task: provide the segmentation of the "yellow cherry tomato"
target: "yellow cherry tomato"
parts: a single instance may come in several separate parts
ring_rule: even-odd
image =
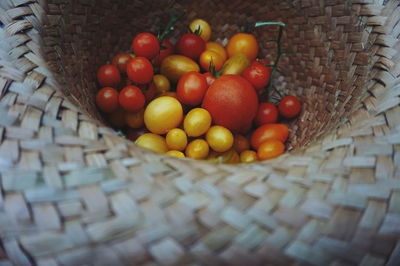
[[[131,128],[141,128],[144,124],[144,110],[143,108],[136,112],[126,112],[125,117],[125,121],[127,125]]]
[[[239,155],[234,149],[230,149],[230,150],[221,153],[213,151],[211,152],[210,153],[207,159],[212,162],[219,163],[226,163],[231,164],[240,163],[240,159]]]
[[[254,35],[246,33],[237,33],[228,41],[227,48],[226,48],[228,56],[231,57],[234,55],[239,54],[243,54],[247,56],[250,61],[251,61],[255,60],[258,54],[259,48],[258,43]]]
[[[187,141],[187,136],[184,130],[183,130],[179,128],[174,128],[167,133],[166,138],[166,142],[169,149],[172,150],[182,151],[186,148],[188,140]]]
[[[213,51],[209,50],[205,50],[205,51],[201,53],[199,60],[201,66],[204,70],[208,72],[212,70],[210,70],[211,60],[216,71],[220,70],[224,64],[224,61],[222,57],[217,53]]]
[[[138,145],[138,146],[149,149],[155,152],[161,153],[165,153],[169,150],[168,149],[165,139],[161,136],[156,134],[150,133],[146,133],[142,135],[134,142]]]
[[[182,121],[183,117],[183,110],[182,106],[179,101],[175,98],[168,96],[163,96],[155,99],[149,103],[145,110],[144,115],[144,122],[148,130],[153,133],[158,134],[166,134],[170,130],[179,126]]]
[[[184,129],[188,136],[193,137],[197,137],[202,135],[206,133],[209,128],[210,128],[212,119],[210,114],[206,109],[202,108],[194,108],[186,115],[183,123]]]
[[[245,137],[243,135],[237,134],[234,137],[234,144],[233,146],[235,150],[239,153],[240,153],[245,150],[248,150],[250,146],[249,140]]]
[[[212,33],[211,26],[205,20],[201,19],[195,19],[190,23],[189,27],[192,32],[200,31],[199,37],[200,36],[206,43],[210,38]]]
[[[167,77],[163,75],[159,74],[157,74],[153,76],[153,82],[155,86],[156,90],[158,93],[162,93],[166,92],[170,90],[170,83]]]
[[[222,58],[224,62],[227,58],[227,54],[225,49],[220,43],[216,42],[207,42],[206,45],[206,50],[210,50],[219,54]]]
[[[204,159],[208,156],[209,150],[209,146],[207,142],[205,140],[201,139],[195,139],[187,145],[185,153],[186,155],[186,157],[197,159]]]
[[[185,156],[183,152],[175,150],[171,150],[167,152],[166,153],[166,154],[172,156],[180,158],[184,158]]]
[[[226,62],[225,60],[223,71],[222,70],[222,75],[232,74],[241,75],[245,69],[251,65],[251,62],[246,55],[242,54],[237,54],[230,57]]]
[[[247,163],[256,162],[258,160],[256,152],[251,150],[245,150],[240,153],[240,161],[243,163]]]
[[[230,149],[233,145],[234,139],[233,135],[230,130],[224,127],[216,125],[217,126],[213,126],[207,131],[206,138],[206,139],[210,147],[215,151],[220,152],[224,152]]]

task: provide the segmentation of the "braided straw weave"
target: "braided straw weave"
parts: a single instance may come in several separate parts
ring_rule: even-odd
[[[400,2],[396,0],[306,0],[230,1],[80,0],[0,0],[0,265],[328,265],[400,265]],[[175,159],[140,149],[105,125],[96,110],[93,101],[96,90],[95,75],[97,68],[117,53],[129,50],[131,40],[137,33],[156,29],[157,21],[171,7],[186,14],[174,33],[182,32],[189,21],[199,16],[209,21],[214,31],[213,39],[223,42],[239,30],[238,25],[260,21],[283,21],[288,24],[284,34],[285,48],[296,52],[283,58],[282,67],[288,75],[279,79],[279,84],[285,91],[299,96],[304,104],[303,112],[291,127],[290,152],[274,160],[246,165],[219,165],[201,161]],[[260,41],[270,38],[276,33],[276,28],[260,27],[255,32]]]

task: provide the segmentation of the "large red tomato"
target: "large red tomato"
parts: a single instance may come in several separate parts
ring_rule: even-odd
[[[237,133],[246,133],[250,128],[258,108],[258,97],[256,92],[252,85],[244,78],[238,75],[224,75],[216,80],[208,89],[205,95],[202,106],[209,111],[215,124],[223,126]]]

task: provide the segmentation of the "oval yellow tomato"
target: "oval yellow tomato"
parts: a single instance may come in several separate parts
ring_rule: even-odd
[[[174,128],[167,133],[166,138],[166,142],[169,149],[172,150],[183,151],[186,147],[188,142],[186,132],[179,128]]]
[[[185,153],[186,155],[186,157],[197,159],[204,159],[208,156],[209,150],[209,146],[207,142],[205,140],[201,139],[195,139],[187,145]]]
[[[233,135],[230,130],[224,127],[216,125],[217,126],[213,126],[207,131],[206,138],[206,139],[210,147],[215,151],[220,152],[224,152],[230,149],[233,145],[234,139]]]
[[[160,72],[161,74],[165,76],[172,82],[177,82],[182,76],[191,71],[200,72],[200,68],[198,64],[194,61],[188,57],[181,55],[170,55],[164,59],[161,65]]]
[[[256,162],[258,160],[256,152],[251,150],[245,150],[240,153],[240,161],[243,163],[247,163]]]
[[[190,30],[193,32],[200,31],[199,36],[206,42],[210,39],[212,32],[211,27],[209,24],[209,23],[202,19],[196,19],[192,21],[189,26]]]
[[[166,155],[175,156],[173,157],[183,158],[185,157],[184,153],[183,153],[180,151],[175,150],[171,150],[167,152],[166,151]]]
[[[162,93],[166,92],[170,90],[170,83],[167,77],[163,75],[159,74],[157,74],[153,76],[153,81],[155,88],[158,93]]]
[[[212,162],[219,163],[235,164],[240,162],[240,159],[239,154],[233,149],[228,150],[228,151],[221,153],[213,151],[211,152],[210,153],[207,159]]]
[[[251,65],[251,61],[243,54],[236,54],[229,58],[224,64],[224,68],[222,72],[222,75],[233,74],[241,75],[245,69]]]
[[[151,101],[146,108],[144,114],[144,122],[148,130],[153,133],[158,134],[166,134],[170,130],[179,126],[183,118],[183,110],[182,106],[178,100],[172,97],[168,96],[162,96]]]
[[[138,145],[138,146],[149,149],[155,152],[161,153],[165,153],[169,150],[168,149],[165,139],[161,136],[156,134],[150,133],[146,133],[142,135],[134,142]]]
[[[188,136],[193,137],[197,137],[202,135],[206,133],[209,128],[210,128],[212,119],[210,114],[206,109],[202,108],[195,108],[188,112],[188,113],[185,117],[183,124],[184,129]]]

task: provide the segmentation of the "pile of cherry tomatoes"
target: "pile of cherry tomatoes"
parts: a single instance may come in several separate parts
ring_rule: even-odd
[[[288,126],[283,123],[277,123],[278,119],[290,119],[296,117],[301,110],[301,103],[296,96],[285,96],[276,104],[264,101],[265,89],[270,82],[272,67],[264,59],[257,59],[259,52],[258,42],[252,33],[238,33],[232,36],[225,47],[217,42],[210,41],[212,27],[203,19],[196,19],[189,24],[190,32],[181,35],[175,45],[168,40],[147,32],[138,34],[133,40],[131,45],[132,53],[124,53],[116,55],[110,64],[103,65],[98,69],[97,78],[100,88],[96,96],[96,104],[111,126],[123,130],[127,137],[139,146],[173,156],[194,158],[226,163],[252,162],[277,157],[285,151],[285,143],[289,134]]]

